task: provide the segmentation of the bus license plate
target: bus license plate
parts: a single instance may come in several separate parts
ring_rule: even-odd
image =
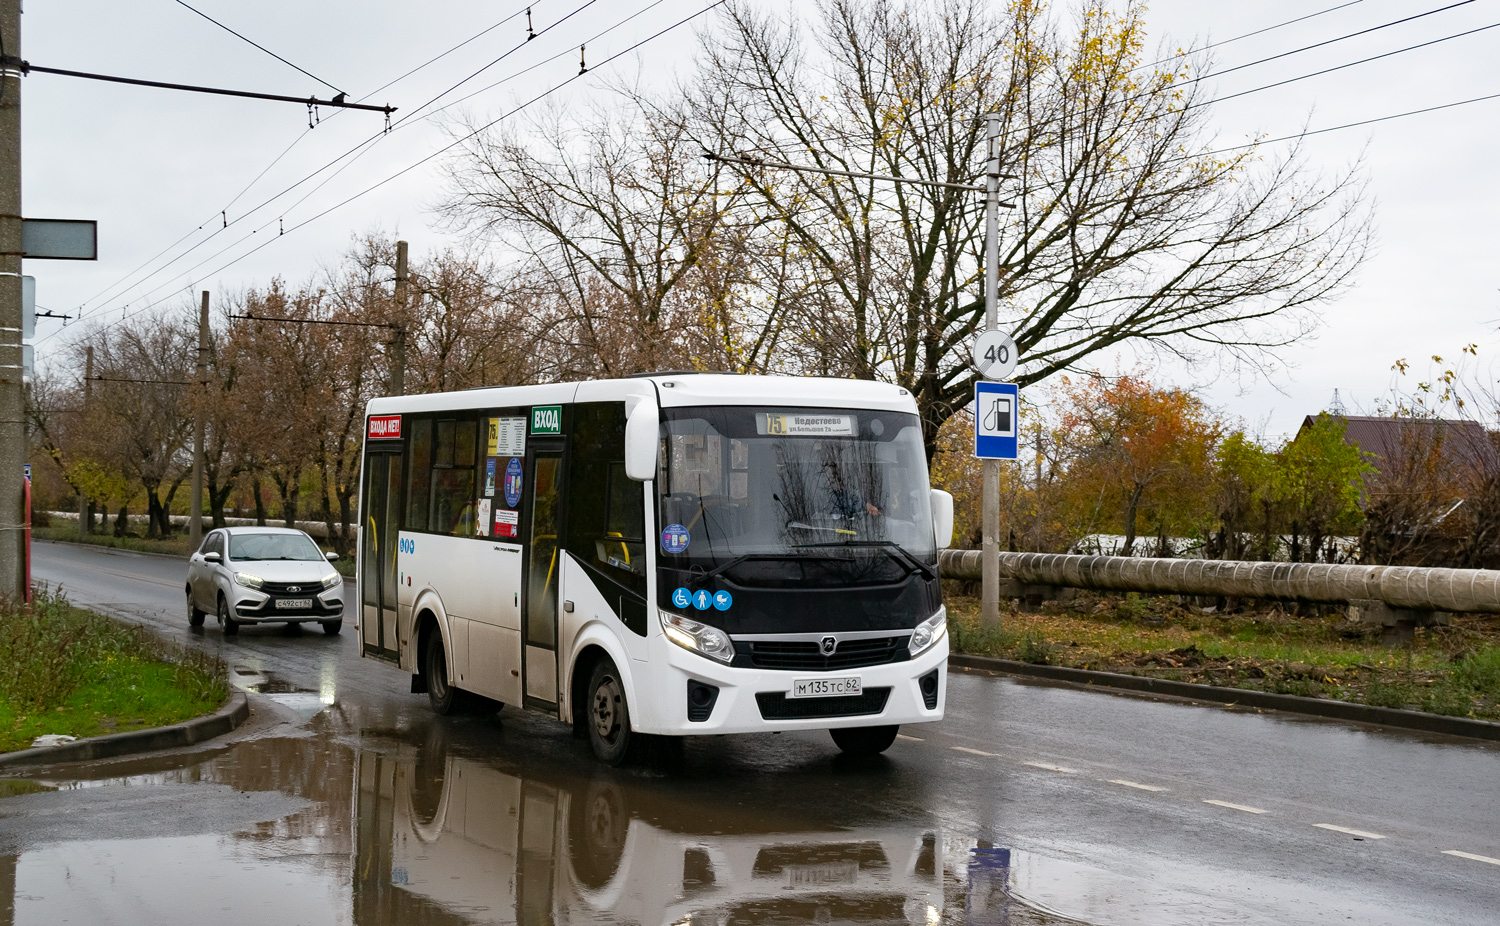
[[[280,609],[309,609],[312,605],[311,599],[278,599],[275,603],[275,608]]]
[[[862,694],[862,681],[860,677],[805,679],[795,680],[789,697],[794,698],[840,696],[856,696]]]

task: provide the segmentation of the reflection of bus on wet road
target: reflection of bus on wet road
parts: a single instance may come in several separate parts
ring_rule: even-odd
[[[526,778],[500,771],[479,761],[426,750],[414,761],[371,752],[360,753],[356,807],[360,853],[355,872],[357,895],[386,909],[406,909],[412,921],[539,924],[562,923],[931,923],[944,912],[941,833],[896,828],[825,832],[702,833],[661,820],[689,820],[679,803],[662,798],[662,806],[636,807],[644,792],[596,779]]]
[[[908,391],[880,383],[810,378],[664,374],[634,379],[491,389],[372,400],[368,408],[359,556],[362,653],[404,668],[441,714],[508,703],[549,713],[587,733],[597,757],[613,765],[627,760],[645,734],[682,735],[827,728],[845,751],[872,755],[891,745],[899,725],[942,719],[947,643],[935,554],[951,535],[952,499],[929,488],[920,420]]]

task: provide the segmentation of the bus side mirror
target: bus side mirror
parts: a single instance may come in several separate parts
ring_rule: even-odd
[[[947,549],[951,546],[954,520],[954,501],[951,494],[943,490],[931,489],[931,499],[932,519],[937,549]]]
[[[659,437],[659,413],[655,403],[642,401],[628,416],[625,432],[625,471],[629,479],[642,482],[656,478]]]

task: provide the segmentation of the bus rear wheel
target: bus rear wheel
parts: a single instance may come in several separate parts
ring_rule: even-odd
[[[850,755],[867,757],[881,754],[893,744],[899,729],[898,725],[877,726],[831,729],[830,733],[837,747],[843,752]]]
[[[444,642],[441,634],[434,632],[427,642],[424,672],[426,679],[430,706],[435,713],[446,716],[460,713],[464,705],[464,692],[449,683]]]
[[[589,682],[586,725],[592,750],[597,759],[606,765],[617,767],[629,761],[638,750],[642,737],[632,731],[626,694],[622,679],[613,661],[606,656],[596,664]]]

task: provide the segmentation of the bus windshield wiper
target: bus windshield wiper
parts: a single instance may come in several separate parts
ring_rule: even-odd
[[[758,560],[795,560],[818,559],[839,559],[835,557],[808,557],[789,552],[787,553],[749,553],[736,556],[705,573],[692,577],[691,582],[700,585],[717,576],[747,561]],[[843,544],[825,544],[823,545],[799,545],[802,546],[839,546]]]
[[[922,561],[898,543],[887,540],[870,540],[862,541],[852,540],[841,542],[802,544],[796,545],[800,548],[815,547],[831,547],[842,548],[849,547],[878,549],[900,562],[909,565],[929,580],[937,578],[936,570]]]

